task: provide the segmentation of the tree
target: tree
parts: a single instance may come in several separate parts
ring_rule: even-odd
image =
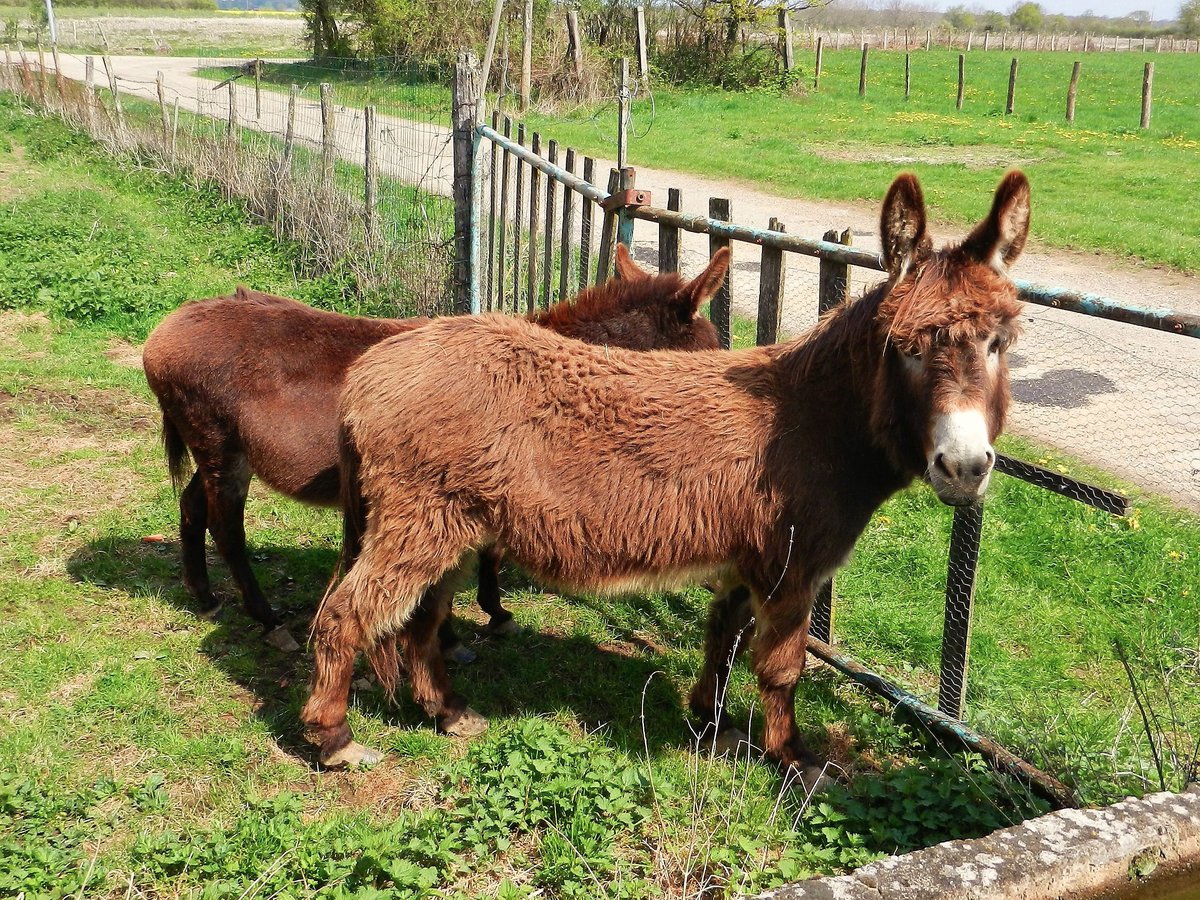
[[[955,31],[968,31],[975,28],[976,20],[975,15],[964,6],[958,5],[947,9],[945,16],[947,22]]]
[[[1200,37],[1200,0],[1185,0],[1181,7],[1179,17],[1180,27],[1186,37]]]
[[[717,53],[726,58],[731,54],[746,28],[769,25],[778,11],[796,12],[825,6],[830,0],[748,0],[676,0],[679,7],[691,16],[701,31],[701,48],[708,53]]]
[[[1040,29],[1043,21],[1043,13],[1039,4],[1032,2],[1024,2],[1015,6],[1010,15],[1010,21],[1013,28],[1022,32],[1036,31]]]
[[[979,23],[983,30],[998,32],[1006,30],[1008,22],[1002,14],[995,11],[987,11],[979,18]]]

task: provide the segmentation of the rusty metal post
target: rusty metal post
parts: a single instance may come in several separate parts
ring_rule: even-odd
[[[955,719],[961,719],[966,699],[969,650],[976,576],[983,518],[983,508],[981,504],[955,508],[950,543],[941,659],[938,710]]]

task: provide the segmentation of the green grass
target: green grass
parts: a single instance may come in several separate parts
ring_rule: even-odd
[[[507,599],[528,633],[505,640],[486,639],[469,596],[458,598],[458,625],[481,659],[452,673],[457,685],[493,723],[488,735],[466,746],[435,734],[404,693],[393,708],[373,688],[356,689],[350,722],[360,738],[389,752],[370,773],[315,773],[297,724],[308,676],[307,662],[265,649],[235,603],[216,625],[199,621],[178,581],[177,510],[158,448],[156,410],[139,370],[119,364],[157,319],[184,298],[228,291],[238,280],[336,308],[349,304],[337,279],[294,279],[295,254],[218,197],[151,174],[121,169],[83,140],[0,99],[0,256],[0,431],[5,449],[0,487],[0,653],[0,895],[125,896],[129,889],[159,896],[426,896],[599,896],[696,895],[701,884],[748,893],[811,872],[844,870],[879,854],[988,831],[1034,809],[1017,785],[989,777],[974,760],[946,755],[891,720],[880,703],[826,669],[809,673],[799,689],[798,714],[805,737],[856,777],[807,809],[759,762],[713,760],[690,749],[683,698],[698,669],[707,595],[700,589],[606,601],[546,594],[515,572],[506,575]],[[1117,520],[1002,478],[988,506],[973,647],[969,718],[1099,800],[1153,788],[1144,741],[1121,722],[1130,697],[1110,642],[1122,638],[1162,723],[1183,746],[1200,721],[1196,587],[1200,582],[1200,523],[1143,500],[1135,520]],[[949,511],[918,486],[881,509],[838,585],[837,633],[853,653],[926,696],[933,686]],[[255,486],[246,513],[252,556],[265,590],[302,633],[337,556],[338,517],[289,502]],[[732,714],[749,719],[756,697],[750,673],[739,666],[729,703]],[[1171,711],[1158,687],[1169,670]]]
[[[635,103],[630,163],[746,182],[781,196],[878,202],[899,169],[918,172],[932,207],[949,220],[965,224],[977,219],[978,197],[991,191],[1005,169],[1019,165],[1030,176],[1034,191],[1035,229],[1039,240],[1050,245],[1130,255],[1187,270],[1200,270],[1200,227],[1183,199],[1200,189],[1200,166],[1196,165],[1200,118],[1190,90],[1200,75],[1200,57],[1180,54],[1149,56],[1156,63],[1153,128],[1138,131],[1143,57],[1138,54],[1090,54],[1084,59],[1074,127],[1064,124],[1065,94],[1074,56],[1061,53],[1021,53],[1015,116],[1003,116],[1011,53],[972,53],[967,60],[967,92],[963,111],[955,111],[957,52],[912,52],[912,98],[903,100],[903,53],[872,51],[867,98],[857,97],[858,51],[825,52],[820,92],[794,96],[765,91],[736,94],[656,88],[654,102]],[[552,116],[531,116],[531,126],[584,152],[614,156],[616,111],[611,106]]]

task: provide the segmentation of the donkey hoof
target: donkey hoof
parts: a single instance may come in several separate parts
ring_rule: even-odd
[[[811,797],[830,788],[835,783],[835,779],[828,774],[826,766],[818,764],[794,765],[789,768],[785,776],[785,787],[802,793],[807,797]]]
[[[300,646],[293,638],[286,626],[280,625],[264,635],[265,641],[280,650],[284,652],[292,653],[300,650]]]
[[[743,755],[749,752],[752,747],[751,738],[746,732],[736,728],[729,728],[718,733],[712,745],[713,754],[718,757]]]
[[[207,603],[202,605],[197,614],[202,620],[211,621],[215,621],[223,608],[223,600],[216,598],[211,598]]]
[[[341,748],[328,754],[322,754],[320,760],[323,766],[330,768],[367,768],[375,765],[381,761],[382,756],[380,752],[353,741],[352,741]]]
[[[450,736],[462,738],[470,738],[484,733],[488,727],[488,720],[470,707],[466,707],[461,713],[451,719],[447,719],[440,724],[441,731]]]
[[[444,651],[444,655],[447,660],[464,665],[473,663],[477,658],[477,654],[460,642],[456,644]]]
[[[487,629],[490,634],[500,637],[507,637],[521,634],[524,630],[512,617],[502,622],[494,625],[489,625]]]

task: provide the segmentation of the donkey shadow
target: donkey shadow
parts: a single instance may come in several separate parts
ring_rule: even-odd
[[[488,635],[481,612],[461,595],[455,605],[455,630],[478,657],[471,665],[449,664],[454,685],[482,714],[495,718],[526,714],[549,715],[566,709],[590,730],[601,729],[605,739],[629,755],[673,753],[692,739],[694,726],[685,705],[686,686],[698,674],[692,652],[702,644],[704,612],[691,596],[661,593],[651,598],[610,599],[572,596],[568,602],[588,609],[614,638],[600,643],[585,635],[529,630],[503,638]],[[286,654],[262,641],[260,626],[243,612],[232,581],[222,581],[225,607],[201,642],[201,649],[222,672],[251,695],[251,707],[281,748],[305,760],[315,757],[302,735],[299,717],[312,670],[309,653]],[[151,543],[125,536],[106,536],[79,549],[68,559],[67,570],[76,581],[165,601],[192,615],[197,605],[179,581],[178,541]],[[336,550],[257,544],[251,552],[264,589],[298,639],[306,634],[336,560]],[[359,713],[388,726],[411,729],[431,727],[431,720],[411,700],[404,684],[390,701],[373,683],[365,663],[356,678],[355,705]],[[728,713],[744,725],[752,718],[751,701],[744,695],[729,700]],[[506,570],[502,583],[520,593],[534,586],[521,572]],[[829,683],[811,685],[825,705],[842,706]],[[225,575],[223,564],[213,558],[213,575]],[[518,595],[507,595],[519,612]]]

